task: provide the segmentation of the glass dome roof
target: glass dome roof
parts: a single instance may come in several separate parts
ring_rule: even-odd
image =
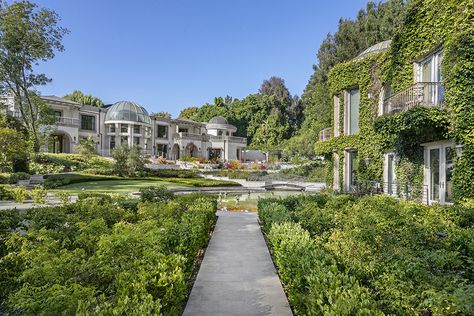
[[[129,121],[143,123],[147,124],[151,124],[151,120],[147,111],[143,107],[138,104],[134,102],[128,101],[119,101],[111,106],[108,110],[104,121]]]
[[[209,123],[214,124],[220,124],[227,125],[228,123],[227,119],[223,118],[225,117],[219,116],[217,116],[210,119]]]
[[[356,60],[358,60],[373,54],[382,52],[386,51],[390,48],[391,42],[391,40],[387,40],[379,43],[368,48],[358,55],[355,59]]]

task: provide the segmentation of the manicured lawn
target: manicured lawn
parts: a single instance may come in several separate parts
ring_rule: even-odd
[[[123,194],[133,192],[138,192],[140,188],[151,186],[157,186],[162,185],[169,189],[174,188],[179,188],[190,187],[191,185],[176,183],[160,180],[152,180],[146,179],[142,180],[124,179],[118,180],[112,180],[94,181],[78,183],[69,184],[58,188],[52,191],[67,191],[73,193],[77,193],[85,191],[90,192],[113,193],[119,193]]]
[[[55,181],[59,180],[64,181],[63,184],[52,191],[68,191],[74,194],[85,191],[91,192],[112,193],[124,193],[137,192],[141,188],[149,186],[164,186],[169,189],[177,188],[196,187],[209,187],[232,186],[241,186],[234,182],[207,179],[198,177],[194,178],[186,178],[172,177],[168,178],[162,177],[130,178],[122,178],[115,176],[92,175],[72,173],[52,176],[46,181]]]

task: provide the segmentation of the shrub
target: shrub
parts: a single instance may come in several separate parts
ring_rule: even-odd
[[[72,314],[149,314],[180,315],[188,290],[188,284],[196,257],[209,238],[209,231],[215,223],[216,199],[200,195],[181,197],[165,202],[141,203],[117,196],[104,200],[88,195],[77,203],[45,208],[29,209],[17,219],[0,215],[0,238],[4,221],[9,228],[5,236],[9,254],[0,259],[0,309],[10,314],[43,315]],[[10,232],[21,222],[28,222],[27,234],[19,234]],[[5,305],[8,301],[8,311]]]
[[[290,301],[299,314],[352,314],[358,311],[369,314],[380,311],[386,314],[471,314],[474,310],[474,269],[472,265],[474,232],[474,218],[471,200],[452,206],[427,206],[412,202],[399,201],[385,196],[356,198],[345,195],[321,195],[263,200],[259,201],[259,214],[264,231],[268,233],[270,244],[274,250],[275,261],[283,281],[288,288]],[[286,207],[287,215],[281,214]],[[327,262],[321,266],[320,260]],[[287,223],[278,224],[286,219]]]
[[[162,186],[148,186],[150,187],[140,188],[139,192],[140,192],[142,202],[159,202],[171,200],[174,196],[174,195],[171,191],[166,188]]]
[[[86,138],[82,138],[79,140],[78,153],[86,158],[90,158],[92,156],[97,154],[96,149],[96,142],[94,138],[95,137],[89,136]]]
[[[47,195],[48,191],[42,186],[38,186],[40,185],[36,186],[30,191],[30,194],[35,204],[45,204],[46,202]]]
[[[11,188],[10,192],[15,202],[20,203],[24,203],[24,202],[28,195],[28,191],[22,186],[15,186]]]
[[[12,192],[13,186],[9,185],[0,185],[0,200],[12,200],[13,198]]]
[[[64,204],[68,204],[70,201],[70,196],[69,192],[65,191],[58,191],[54,193],[56,197],[60,200],[60,203],[64,205]]]

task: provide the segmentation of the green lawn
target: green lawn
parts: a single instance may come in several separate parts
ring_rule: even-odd
[[[132,192],[137,192],[141,188],[149,186],[157,186],[161,185],[166,187],[170,189],[174,188],[178,188],[191,187],[191,185],[176,183],[160,180],[151,180],[147,179],[143,180],[121,179],[119,180],[112,180],[94,181],[78,183],[69,184],[55,189],[52,191],[67,191],[73,194],[85,191],[89,192],[112,193],[119,193],[124,194]]]
[[[196,187],[209,187],[232,186],[241,186],[234,182],[207,179],[203,178],[186,178],[172,177],[168,178],[160,177],[132,178],[122,178],[115,176],[92,175],[72,173],[68,174],[56,175],[49,177],[47,181],[52,181],[61,179],[67,182],[51,191],[67,191],[73,194],[85,191],[89,192],[112,193],[119,193],[123,194],[133,192],[137,192],[141,188],[149,186],[164,186],[169,189],[177,188]]]

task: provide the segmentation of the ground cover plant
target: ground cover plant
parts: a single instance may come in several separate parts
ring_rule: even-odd
[[[474,314],[474,203],[468,201],[450,207],[421,205],[414,202],[405,202],[382,196],[356,198],[344,195],[321,195],[259,200],[259,217],[272,251],[279,274],[285,286],[290,302],[298,315],[321,315],[325,314],[344,315],[364,314],[417,315],[465,315]]]
[[[64,315],[79,314],[124,315],[148,315],[152,314],[179,315],[189,290],[189,280],[198,253],[207,243],[210,231],[215,222],[216,200],[211,197],[199,195],[172,197],[168,194],[166,200],[141,203],[138,199],[126,199],[115,196],[88,193],[80,196],[79,202],[55,207],[28,210],[23,214],[13,211],[0,212],[0,311],[18,315]]]

